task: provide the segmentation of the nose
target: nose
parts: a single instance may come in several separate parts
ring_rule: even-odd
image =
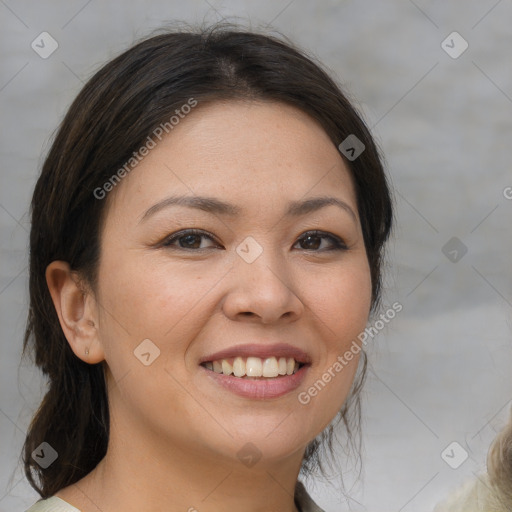
[[[286,267],[286,262],[277,255],[272,255],[270,250],[264,250],[256,260],[249,264],[239,257],[232,270],[228,275],[230,280],[229,289],[223,304],[223,310],[227,317],[233,320],[256,322],[267,324],[295,321],[302,316],[305,307],[300,297],[298,277],[294,277],[292,270]]]

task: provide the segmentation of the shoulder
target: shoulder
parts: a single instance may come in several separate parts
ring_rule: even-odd
[[[26,512],[80,512],[80,510],[74,507],[65,501],[58,497],[54,496],[49,498],[37,501],[34,505],[29,508]]]
[[[54,496],[47,499],[37,501],[34,505],[29,508],[26,512],[82,512],[57,496]],[[304,486],[300,481],[297,481],[295,492],[295,501],[301,512],[325,512],[320,508],[319,508],[309,495]]]
[[[499,496],[493,491],[488,476],[489,475],[479,475],[476,479],[468,481],[460,487],[446,499],[437,505],[433,512],[509,512],[505,504],[501,501]]]

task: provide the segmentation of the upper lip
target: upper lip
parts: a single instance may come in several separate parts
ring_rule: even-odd
[[[236,345],[212,354],[205,356],[200,359],[200,363],[209,362],[238,357],[257,357],[261,358],[278,357],[294,358],[297,362],[306,364],[311,362],[311,358],[307,353],[300,349],[291,345],[284,343],[278,343],[276,344],[244,344]]]

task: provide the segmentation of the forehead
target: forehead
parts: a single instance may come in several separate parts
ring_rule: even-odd
[[[355,207],[354,191],[350,172],[332,141],[320,125],[308,115],[294,107],[282,103],[244,100],[212,103],[198,106],[178,123],[169,134],[161,139],[110,194],[109,200],[113,209],[141,215],[148,208],[167,195],[183,194],[224,197],[244,208],[278,205],[286,199],[297,200],[312,195],[323,195],[334,192]]]

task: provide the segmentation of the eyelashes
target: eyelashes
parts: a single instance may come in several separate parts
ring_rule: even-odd
[[[201,248],[188,247],[178,246],[175,245],[175,242],[184,239],[189,239],[187,240],[195,239],[206,238],[215,243],[218,248],[220,246],[214,241],[214,236],[204,231],[195,229],[186,229],[173,234],[166,238],[162,244],[163,247],[190,250],[200,250]]]
[[[327,249],[324,249],[324,251],[340,250],[347,250],[348,248],[345,242],[339,237],[333,234],[315,230],[313,231],[309,231],[305,233],[299,238],[297,243],[301,242],[301,241],[314,239],[329,240],[331,244],[331,248]],[[308,250],[307,248],[303,250]]]
[[[215,241],[214,235],[205,231],[196,229],[187,229],[174,233],[166,238],[161,244],[162,247],[174,250],[182,250],[192,252],[198,252],[214,248],[221,248],[222,246]],[[302,247],[298,250],[304,250],[310,252],[341,251],[349,249],[344,241],[339,237],[331,233],[316,230],[304,232],[294,245],[295,246],[300,243],[305,243],[310,245],[310,247]],[[214,246],[206,247],[201,247],[201,239],[207,239],[213,242]],[[324,241],[330,242],[330,247],[318,250]],[[185,241],[183,246],[180,241]],[[321,243],[314,243],[319,240]]]

